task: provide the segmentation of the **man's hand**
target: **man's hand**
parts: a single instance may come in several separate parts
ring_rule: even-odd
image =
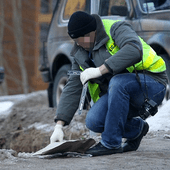
[[[89,80],[95,78],[102,76],[101,72],[100,72],[99,68],[87,68],[89,69],[85,69],[82,73],[81,72],[80,79],[83,85]]]
[[[60,124],[56,124],[54,130],[54,131],[51,137],[50,138],[50,143],[53,143],[57,141],[62,142],[63,140],[64,134],[62,129],[63,127],[64,126]]]

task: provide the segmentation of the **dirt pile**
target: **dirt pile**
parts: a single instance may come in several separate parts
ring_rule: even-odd
[[[24,99],[15,101],[15,103],[12,108],[9,116],[5,118],[0,118],[1,123],[0,128],[0,149],[12,149],[18,152],[35,152],[40,149],[48,145],[49,143],[49,139],[52,133],[55,124],[53,120],[56,112],[56,109],[48,107],[47,95],[46,92],[39,92],[30,94]],[[64,128],[65,138],[66,140],[87,138],[89,136],[89,132],[86,128],[84,122],[86,112],[83,112],[83,115],[78,115],[76,114],[73,120],[70,125]]]

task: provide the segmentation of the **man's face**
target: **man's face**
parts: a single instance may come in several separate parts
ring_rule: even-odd
[[[78,44],[76,45],[83,47],[85,50],[90,51],[93,49],[95,40],[95,31],[89,33],[85,35],[83,36],[85,37],[80,37],[73,40]]]

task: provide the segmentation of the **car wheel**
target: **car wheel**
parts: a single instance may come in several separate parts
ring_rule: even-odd
[[[170,87],[169,89],[170,85],[170,58],[167,54],[164,54],[160,55],[164,60],[166,64],[166,72],[168,77],[169,83],[167,86],[167,88],[165,98],[167,100],[169,100],[170,96],[169,93],[170,95]]]
[[[68,80],[68,76],[67,74],[68,70],[72,69],[71,68],[71,65],[69,64],[62,66],[59,70],[55,77],[54,83],[53,86],[53,107],[57,107],[57,106],[59,103],[60,97],[64,87],[66,84]]]

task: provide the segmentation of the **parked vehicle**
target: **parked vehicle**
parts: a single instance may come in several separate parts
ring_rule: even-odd
[[[67,33],[67,25],[70,17],[72,13],[79,10],[84,11],[91,14],[99,14],[103,18],[113,19],[118,20],[124,20],[132,25],[137,34],[141,37],[156,51],[158,55],[162,56],[165,61],[166,61],[168,78],[170,79],[170,47],[169,49],[170,41],[170,0],[73,0],[57,0],[56,6],[54,10],[53,15],[49,29],[47,41],[46,45],[47,49],[47,53],[44,53],[40,69],[44,82],[48,82],[49,84],[48,90],[49,104],[50,107],[56,107],[59,101],[61,93],[68,79],[67,72],[71,67],[71,63],[72,57],[69,55],[73,45],[73,42],[70,38]]]
[[[0,66],[0,85],[4,80],[4,68]]]

